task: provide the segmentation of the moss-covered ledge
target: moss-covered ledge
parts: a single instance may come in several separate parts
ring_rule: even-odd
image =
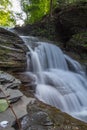
[[[74,118],[63,112],[62,112],[54,107],[51,106],[43,103],[40,101],[36,100],[34,101],[29,103],[27,107],[27,110],[29,115],[28,115],[30,119],[31,120],[27,123],[29,123],[28,128],[27,130],[30,130],[31,127],[31,130],[40,130],[38,129],[43,130],[87,130],[87,124]]]

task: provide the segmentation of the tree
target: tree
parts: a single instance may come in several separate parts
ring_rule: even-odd
[[[56,2],[56,0],[21,0],[23,11],[26,13],[27,17],[26,22],[28,23],[32,23],[37,21],[41,19],[44,15],[49,14],[50,14],[51,17],[52,15],[52,9],[54,6]]]
[[[50,16],[51,18],[52,16],[53,9],[54,9],[56,5],[61,6],[65,5],[66,4],[72,3],[80,0],[21,0],[22,8],[24,12],[25,12],[27,16],[26,23],[33,23],[37,21],[41,20],[41,19],[44,15],[49,14]]]
[[[14,17],[12,12],[10,11],[11,3],[9,0],[0,0],[0,26],[13,26],[15,23]]]
[[[50,17],[52,17],[52,12],[53,0],[50,0]]]
[[[50,10],[48,9],[49,7],[49,0],[22,0],[22,7],[24,12],[26,13],[27,17],[26,22],[28,23],[32,23],[37,21],[40,20],[43,15],[48,14],[46,13]]]

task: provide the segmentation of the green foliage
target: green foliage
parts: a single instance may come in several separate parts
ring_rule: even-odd
[[[0,0],[0,26],[11,26],[15,25],[15,22],[14,17],[12,13],[9,9],[11,6],[11,4],[9,0]]]
[[[26,23],[31,23],[35,22],[39,20],[45,15],[49,13],[50,7],[50,0],[22,0],[22,6],[24,11],[26,12],[27,16]],[[55,5],[56,0],[54,0],[53,4]]]
[[[84,33],[80,33],[73,35],[73,39],[76,39],[74,40],[78,42],[77,43],[84,47],[87,47],[87,32],[82,32]]]
[[[11,2],[8,0],[0,0],[0,8],[3,7],[4,9],[7,8],[10,4],[11,6]]]
[[[61,6],[77,2],[86,1],[87,1],[87,0],[21,0],[21,3],[23,11],[26,13],[27,17],[27,19],[25,21],[26,25],[28,23],[33,23],[38,21],[41,20],[42,17],[47,14],[52,13],[52,8],[57,7],[55,6],[60,6],[61,8]],[[52,1],[52,5],[51,3]]]
[[[0,112],[3,112],[9,107],[7,101],[4,99],[0,99]]]
[[[11,15],[11,12],[7,11],[5,11],[1,10],[0,13],[0,26],[12,26],[16,23],[15,22]]]

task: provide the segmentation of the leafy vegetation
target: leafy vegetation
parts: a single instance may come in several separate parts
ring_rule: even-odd
[[[34,0],[22,0],[22,6],[25,13],[26,11],[27,16],[26,23],[31,23],[35,22],[39,20],[45,15],[49,13],[50,9],[50,0],[36,0],[38,1]],[[53,1],[53,6],[55,6],[56,2],[56,0]]]
[[[33,23],[38,21],[42,19],[41,18],[47,14],[50,14],[48,15],[52,16],[52,9],[53,9],[58,6],[63,6],[64,5],[73,3],[83,1],[87,1],[85,0],[21,0],[21,5],[23,10],[26,14],[27,15],[27,19],[25,21],[26,25],[28,23]]]
[[[86,32],[78,33],[74,35],[73,36],[73,40],[75,40],[78,44],[79,45],[85,47],[87,47],[87,30]]]
[[[55,7],[64,5],[76,2],[83,1],[87,1],[87,0],[21,0],[21,6],[23,11],[25,12],[27,17],[25,21],[25,24],[37,22],[37,21],[41,20],[42,17],[48,14],[48,15],[52,16],[52,11]],[[12,26],[16,24],[16,17],[15,19],[14,13],[10,10],[11,5],[12,7],[11,0],[0,0],[0,26]],[[23,18],[21,14],[15,14],[16,15],[18,15],[19,19],[22,19]]]
[[[4,99],[0,99],[0,112],[3,112],[4,111],[9,107],[7,101]]]
[[[11,26],[15,25],[15,22],[13,14],[10,10],[11,4],[12,3],[8,0],[0,0],[0,26]]]

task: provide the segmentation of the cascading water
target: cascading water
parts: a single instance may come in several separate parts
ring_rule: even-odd
[[[39,45],[33,50],[30,50],[31,60],[32,64],[33,72],[37,77],[37,80],[38,84],[36,88],[36,91],[35,96],[41,100],[46,103],[54,106],[65,112],[66,112],[73,116],[86,122],[87,122],[87,85],[85,72],[83,70],[80,64],[74,60],[67,56],[63,54],[61,50],[57,47],[51,44],[43,42],[38,42],[31,40],[33,41],[32,44],[35,42]],[[29,47],[29,43],[27,43],[28,48]]]

